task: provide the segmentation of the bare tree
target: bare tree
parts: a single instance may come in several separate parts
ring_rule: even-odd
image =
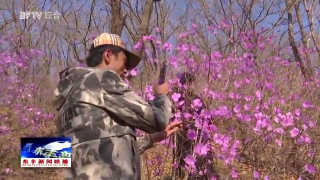
[[[292,48],[295,60],[298,62],[302,73],[304,77],[309,79],[312,75],[310,69],[311,64],[309,55],[308,57],[307,55],[307,68],[303,63],[299,53],[298,48],[296,44],[293,30],[293,26],[292,7],[294,4],[289,0],[287,0],[286,3],[287,12],[288,16],[288,30],[290,45]],[[302,24],[301,15],[299,12],[299,5],[295,5],[296,6],[297,16],[298,21],[301,29],[300,31],[302,36],[302,41],[304,46],[308,47],[308,42],[307,36],[303,29]]]

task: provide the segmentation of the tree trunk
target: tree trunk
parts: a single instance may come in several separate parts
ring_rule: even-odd
[[[298,48],[295,41],[293,29],[293,23],[292,10],[291,0],[289,3],[289,0],[286,0],[286,5],[288,21],[288,32],[290,45],[292,49],[294,55],[295,61],[299,63],[299,65],[302,75],[307,79],[311,78],[307,72],[306,67],[305,67],[299,54]]]
[[[111,8],[112,17],[111,28],[111,33],[116,34],[120,36],[121,36],[124,25],[124,23],[126,16],[122,17],[121,4],[122,1],[120,0],[111,0],[111,4],[110,2]]]

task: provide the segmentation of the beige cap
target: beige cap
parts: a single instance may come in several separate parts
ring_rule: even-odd
[[[126,49],[124,44],[120,37],[116,34],[104,33],[102,33],[94,39],[93,44],[93,48],[94,48],[101,45],[114,45],[119,47],[123,50],[127,57],[127,62],[126,66],[127,70],[131,70],[137,66],[140,62],[141,61],[141,57],[130,51],[129,51]]]

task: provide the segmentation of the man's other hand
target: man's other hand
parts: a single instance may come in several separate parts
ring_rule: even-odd
[[[182,126],[182,121],[177,121],[170,123],[166,128],[166,129],[160,132],[154,134],[150,134],[151,141],[154,143],[159,142],[166,139],[175,133],[180,129],[182,129],[183,125]]]

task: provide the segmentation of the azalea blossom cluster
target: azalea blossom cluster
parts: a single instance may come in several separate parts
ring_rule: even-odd
[[[5,36],[0,36],[0,41],[1,45],[0,50],[0,90],[2,94],[0,98],[0,134],[3,138],[2,139],[0,154],[1,157],[10,157],[13,153],[17,153],[13,157],[17,157],[20,151],[19,146],[20,137],[41,136],[41,131],[48,131],[46,124],[54,122],[54,113],[50,112],[47,104],[48,100],[43,91],[41,91],[40,86],[42,82],[43,76],[39,76],[39,72],[36,67],[43,54],[37,50],[29,48],[22,48],[18,46],[19,42],[24,41],[23,37],[10,34]],[[16,173],[11,168],[6,168],[1,170],[4,175],[10,175]],[[6,158],[1,160],[6,161]]]
[[[35,63],[42,58],[42,52],[34,49],[26,48],[19,48],[16,44],[24,38],[13,35],[0,36],[1,47],[0,56],[1,59],[0,64],[0,82],[2,85],[0,88],[2,95],[0,99],[0,106],[1,110],[0,117],[0,135],[9,137],[9,134],[19,132],[31,128],[32,130],[25,132],[24,136],[37,136],[41,125],[49,121],[54,119],[54,113],[50,113],[46,108],[49,106],[45,106],[38,101],[44,101],[45,97],[39,88],[42,76],[37,76],[37,72],[35,66],[39,64]],[[9,149],[2,149],[1,153],[5,153],[5,150],[12,151],[9,146]],[[14,136],[14,138],[19,138],[20,137]],[[13,141],[20,141],[16,139]]]
[[[199,94],[204,103],[203,105],[199,99],[192,100],[192,110],[202,109],[200,114],[194,111],[182,110],[175,111],[173,119],[191,122],[195,124],[194,128],[189,128],[186,137],[194,143],[193,152],[185,157],[187,171],[196,174],[210,173],[205,171],[197,171],[196,158],[211,156],[230,171],[221,177],[238,179],[242,175],[242,165],[248,166],[253,174],[245,176],[255,179],[262,179],[266,180],[278,178],[285,172],[298,179],[305,178],[309,175],[316,175],[318,168],[316,162],[320,159],[315,153],[317,149],[317,120],[320,108],[317,100],[319,84],[317,77],[308,82],[303,79],[299,69],[297,63],[288,61],[288,57],[291,56],[290,46],[283,49],[277,49],[276,42],[277,35],[266,35],[256,31],[239,32],[240,44],[227,54],[217,51],[207,54],[202,47],[189,40],[198,38],[195,24],[188,32],[180,33],[175,46],[169,42],[161,42],[157,34],[146,36],[133,47],[139,50],[143,49],[148,56],[153,50],[148,48],[147,44],[151,42],[156,45],[158,55],[164,52],[171,55],[167,58],[172,74],[178,74],[181,67],[205,80],[196,83],[203,86]],[[180,100],[181,94],[172,88],[171,97],[175,107],[185,107],[185,102]],[[195,87],[185,87],[179,83],[178,76],[174,76],[169,81],[172,87],[183,89],[193,88]],[[153,99],[152,82],[141,93],[148,99]],[[209,27],[213,35],[218,36],[219,27]],[[148,58],[151,63],[164,61],[162,59]],[[215,166],[215,162],[208,159],[206,166]],[[169,144],[167,140],[162,144]],[[211,176],[212,180],[217,177]],[[315,52],[311,49],[309,53]],[[300,51],[302,57],[304,52]],[[176,147],[171,143],[172,148]],[[252,40],[254,35],[256,40]]]
[[[169,74],[173,74],[168,81],[173,88],[169,93],[176,110],[173,115],[172,119],[186,121],[194,125],[187,129],[186,138],[193,142],[193,150],[185,158],[186,165],[185,169],[195,175],[210,174],[209,166],[214,166],[219,174],[223,179],[230,178],[236,179],[245,176],[249,179],[276,179],[284,174],[288,174],[300,180],[304,179],[310,175],[316,176],[318,172],[319,157],[317,153],[319,138],[318,134],[319,98],[319,91],[320,83],[316,76],[312,81],[305,81],[302,77],[297,63],[288,61],[288,57],[292,56],[290,47],[280,49],[276,44],[277,35],[267,35],[257,31],[238,32],[239,42],[228,52],[213,51],[209,53],[195,40],[199,39],[197,25],[193,25],[189,30],[178,35],[174,44],[169,42],[161,42],[159,35],[162,30],[157,27],[156,34],[146,36],[133,47],[138,50],[143,50],[147,58],[143,60],[152,64],[162,62],[161,54],[166,54]],[[42,58],[43,54],[37,50],[13,46],[24,37],[9,36],[0,38],[2,44],[0,54],[0,79],[2,95],[0,99],[1,110],[0,115],[0,135],[7,135],[16,131],[29,130],[26,134],[36,136],[41,126],[45,128],[45,123],[54,119],[54,111],[48,109],[48,95],[40,90],[41,75],[33,73],[38,61]],[[179,83],[178,74],[186,69],[197,76],[196,85],[188,86]],[[153,176],[162,176],[162,165],[166,160],[167,155],[160,152],[155,159],[150,159],[147,164],[157,166]],[[181,92],[187,89],[194,89],[202,100],[194,99],[191,103],[190,108],[185,108],[187,103],[180,99],[185,95]],[[148,100],[153,99],[153,80],[149,81],[140,94]],[[208,27],[213,37],[220,36],[219,32],[228,26]],[[203,168],[197,166],[196,162],[199,157],[205,159]],[[130,72],[130,76],[138,76],[142,74],[138,68]],[[301,56],[307,52],[312,54],[314,49],[306,50],[302,47]],[[169,139],[160,143],[176,148],[174,144],[170,144]],[[151,42],[155,45],[155,50],[147,44]],[[1,154],[12,149],[2,149]],[[212,174],[211,180],[217,178]],[[245,166],[247,174],[243,173]],[[158,58],[152,55],[159,54]]]

